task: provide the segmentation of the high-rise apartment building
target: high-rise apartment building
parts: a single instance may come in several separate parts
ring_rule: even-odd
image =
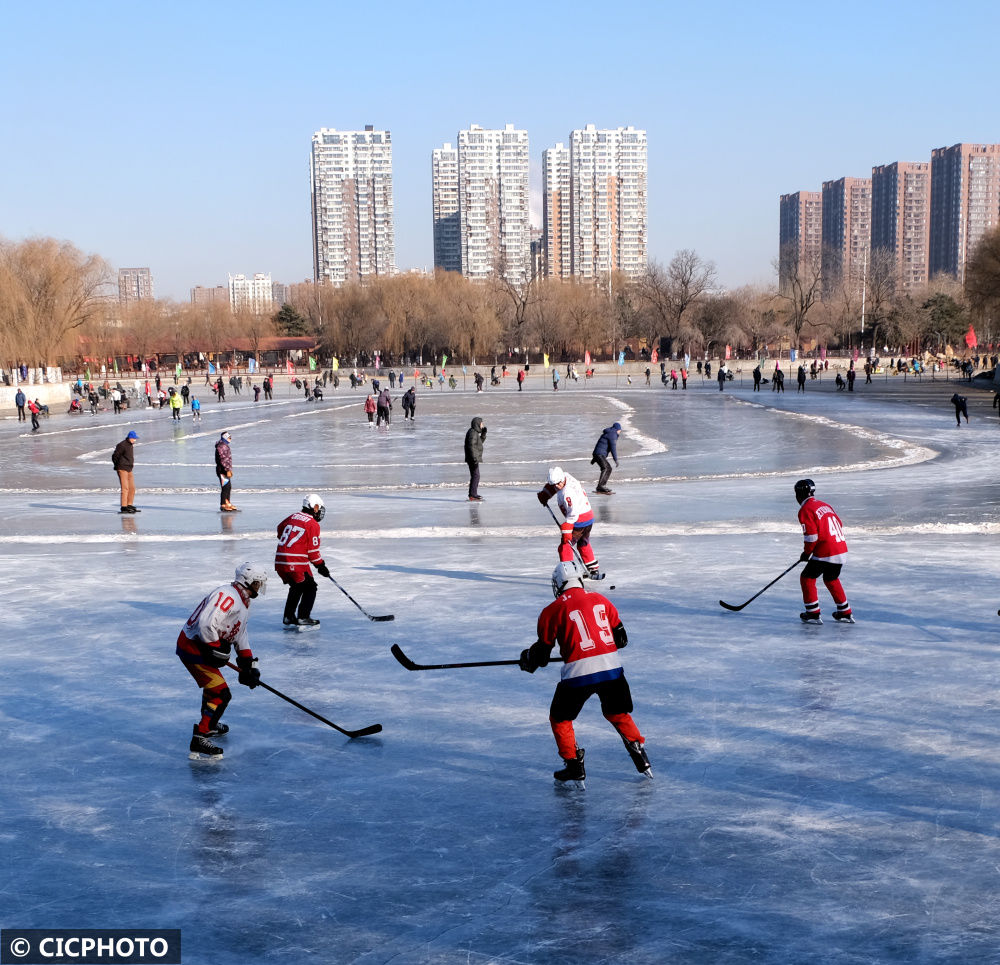
[[[500,275],[513,284],[523,284],[530,279],[529,173],[529,144],[527,132],[508,123],[503,130],[486,130],[476,124],[458,133],[459,213],[462,274],[474,280]]]
[[[462,271],[461,258],[462,251],[461,240],[459,194],[459,152],[447,142],[443,147],[432,151],[433,252],[435,269],[439,269],[458,272]]]
[[[822,268],[822,192],[799,191],[781,196],[779,206],[779,290],[786,291],[795,279],[810,285]]]
[[[152,275],[149,267],[141,268],[123,268],[118,270],[119,303],[123,304],[154,299]]]
[[[247,311],[256,314],[269,314],[273,309],[273,288],[270,274],[256,273],[251,279],[242,274],[229,275],[229,287],[230,307],[233,312]]]
[[[823,291],[824,297],[831,297],[840,285],[845,285],[850,293],[859,295],[863,287],[871,234],[871,200],[872,182],[870,178],[843,177],[837,180],[824,182],[822,188],[822,251]]]
[[[929,276],[944,272],[964,281],[966,263],[983,235],[1000,224],[1000,144],[960,144],[933,150],[931,155]]]
[[[369,124],[364,131],[340,131],[324,128],[313,134],[310,164],[311,177],[314,277],[317,283],[326,281],[337,285],[378,275],[392,274],[395,269],[391,136],[388,130],[376,130]]]
[[[930,214],[931,171],[928,162],[894,162],[872,168],[871,225],[871,258],[880,257],[880,252],[890,252],[895,259],[897,278],[901,291],[911,292],[928,281],[928,257]]]
[[[573,234],[572,229],[572,194],[570,152],[561,142],[544,151],[542,171],[543,183],[542,206],[543,222],[541,243],[542,249],[541,270],[546,277],[570,278],[572,271]]]
[[[572,206],[572,275],[595,279],[617,270],[635,278],[645,271],[647,262],[647,159],[646,132],[632,127],[600,130],[591,124],[570,133],[570,151]]]

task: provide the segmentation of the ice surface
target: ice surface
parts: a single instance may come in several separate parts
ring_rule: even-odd
[[[275,403],[206,402],[203,424],[173,424],[167,411],[51,417],[35,435],[4,419],[0,545],[4,623],[1,687],[0,927],[181,927],[187,965],[261,963],[887,963],[1000,961],[997,645],[997,429],[987,395],[970,392],[972,424],[956,430],[948,401],[955,384],[860,385],[853,396],[813,382],[804,396],[693,382],[688,392],[562,380],[561,390],[418,391],[417,421],[370,430],[361,409],[364,393],[342,388],[317,407],[279,389]],[[613,420],[624,424],[612,498],[595,497],[594,544],[631,638],[623,657],[656,780],[642,780],[593,700],[576,725],[589,773],[585,792],[553,786],[559,761],[546,719],[557,668],[527,676],[514,667],[407,673],[388,652],[393,641],[421,663],[513,658],[531,641],[555,560],[555,527],[533,495],[555,462],[593,486],[592,444]],[[278,579],[251,609],[250,635],[265,681],[346,728],[383,723],[379,736],[350,741],[261,689],[234,688],[224,762],[209,765],[186,760],[199,692],[173,653],[177,632],[195,603],[245,559],[273,560],[274,526],[312,490],[325,496],[324,551],[335,577],[370,613],[396,613],[395,623],[370,623],[332,584],[320,582],[319,633],[283,633]],[[794,571],[739,614],[721,610],[718,599],[741,603],[790,564],[800,550],[791,482],[808,473],[843,517],[852,555],[842,577],[859,624],[803,627]],[[121,517],[109,452],[131,427],[139,433],[137,517]],[[487,422],[481,505],[467,503],[463,435],[476,414]],[[224,428],[233,431],[235,516],[220,516],[211,454]]]

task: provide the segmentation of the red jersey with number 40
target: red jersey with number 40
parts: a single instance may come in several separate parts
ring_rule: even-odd
[[[322,564],[323,560],[320,551],[320,526],[312,515],[302,512],[295,512],[277,525],[278,544],[275,559],[275,569],[279,575],[309,572],[309,566]]]
[[[802,526],[805,549],[811,551],[814,559],[825,562],[840,563],[845,562],[848,550],[844,536],[842,522],[836,512],[827,504],[813,497],[809,497],[799,507],[798,518]]]
[[[565,661],[561,673],[562,680],[571,685],[582,685],[619,677],[623,673],[612,629],[621,623],[617,609],[608,599],[595,592],[589,592],[580,587],[571,587],[558,597],[541,612],[537,624],[538,639],[550,646],[558,643],[561,655]]]

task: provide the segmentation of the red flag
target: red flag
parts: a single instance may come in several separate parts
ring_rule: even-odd
[[[651,353],[651,363],[655,365],[658,361],[658,350],[654,347]]]
[[[292,361],[289,358],[286,362],[287,371],[288,375],[293,376],[295,371]]]
[[[589,351],[585,351],[585,356],[584,360],[586,368],[591,366],[591,355]]]
[[[977,348],[978,342],[973,326],[970,324],[969,330],[965,337],[965,342],[969,348]]]
[[[731,357],[731,346],[727,344],[725,350],[725,359],[730,361]]]

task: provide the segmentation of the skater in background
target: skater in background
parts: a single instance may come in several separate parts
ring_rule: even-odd
[[[548,664],[553,647],[558,644],[564,662],[549,712],[550,724],[564,767],[552,776],[560,782],[585,780],[584,749],[577,746],[573,723],[589,698],[595,694],[599,697],[603,714],[620,736],[638,772],[652,779],[651,767],[643,745],[645,741],[631,716],[633,701],[618,653],[627,643],[627,634],[614,604],[599,593],[586,591],[583,586],[584,572],[578,561],[559,562],[552,575],[552,587],[555,600],[543,609],[537,621],[537,642],[520,654],[519,667],[529,673]]]
[[[15,395],[15,403],[18,419],[19,422],[27,420],[25,409],[27,398],[23,390],[19,387]]]
[[[415,390],[415,386],[412,386],[403,393],[402,402],[402,406],[404,414],[404,422],[406,419],[415,420],[415,403],[416,399]]]
[[[753,370],[753,391],[759,391],[762,378],[762,375],[759,363]]]
[[[468,501],[483,501],[483,497],[478,494],[478,486],[480,478],[480,465],[483,459],[483,448],[487,430],[482,417],[474,417],[466,434],[464,444],[464,457],[470,472],[470,479],[468,491]]]
[[[553,495],[557,497],[557,503],[564,517],[564,521],[560,526],[560,543],[557,551],[561,562],[572,561],[578,551],[591,579],[600,579],[599,563],[589,539],[593,523],[593,512],[587,496],[580,482],[559,467],[551,467],[546,485],[536,494],[540,503],[546,506]]]
[[[376,411],[376,403],[373,395],[369,393],[364,403],[364,410],[367,415],[368,424],[374,427],[374,419]]]
[[[224,751],[209,739],[225,735],[230,728],[219,721],[231,699],[231,692],[221,672],[235,649],[239,683],[252,689],[259,685],[260,673],[248,640],[247,631],[250,601],[265,594],[268,576],[264,565],[245,561],[236,570],[233,582],[217,587],[200,602],[182,629],[177,640],[175,652],[202,691],[200,720],[194,725],[189,750],[191,759],[221,759]]]
[[[806,371],[803,365],[799,364],[797,372],[797,381],[798,387],[797,392],[805,393],[806,377]]]
[[[192,420],[199,422],[201,421],[201,404],[197,397],[192,395],[191,400],[191,406]]]
[[[392,405],[392,401],[390,392],[388,388],[383,388],[379,394],[377,400],[377,410],[376,427],[380,426],[384,420],[388,428],[390,420],[390,413]]]
[[[950,401],[954,405],[955,409],[956,422],[958,426],[961,426],[961,417],[964,416],[967,424],[969,420],[968,416],[967,397],[954,393]]]
[[[810,479],[801,479],[794,484],[795,497],[799,504],[798,519],[802,527],[804,547],[799,559],[807,563],[800,576],[800,580],[805,610],[799,617],[806,623],[822,624],[816,581],[821,576],[837,607],[833,619],[843,622],[854,623],[852,612],[839,578],[848,550],[839,516],[828,504],[815,498],[815,483]]]
[[[121,503],[120,514],[134,514],[140,512],[134,505],[135,492],[134,469],[134,442],[138,440],[138,434],[132,429],[125,439],[118,443],[112,455],[112,463],[119,479],[121,491]]]
[[[238,512],[237,508],[230,501],[232,486],[232,462],[231,441],[232,437],[230,431],[224,431],[215,446],[215,454],[216,474],[220,484],[220,510],[224,512]]]
[[[611,494],[612,490],[607,486],[612,470],[608,457],[610,455],[614,460],[616,469],[619,464],[617,453],[617,441],[622,430],[620,423],[615,422],[612,426],[604,429],[593,450],[591,464],[599,465],[600,475],[595,491],[602,494]]]
[[[301,511],[291,514],[277,525],[278,541],[274,565],[276,572],[288,589],[283,618],[284,628],[290,630],[310,630],[319,627],[320,621],[310,617],[317,593],[317,585],[311,571],[310,565],[324,578],[331,576],[320,552],[321,533],[319,524],[325,516],[325,505],[319,495],[312,493],[304,498]]]

